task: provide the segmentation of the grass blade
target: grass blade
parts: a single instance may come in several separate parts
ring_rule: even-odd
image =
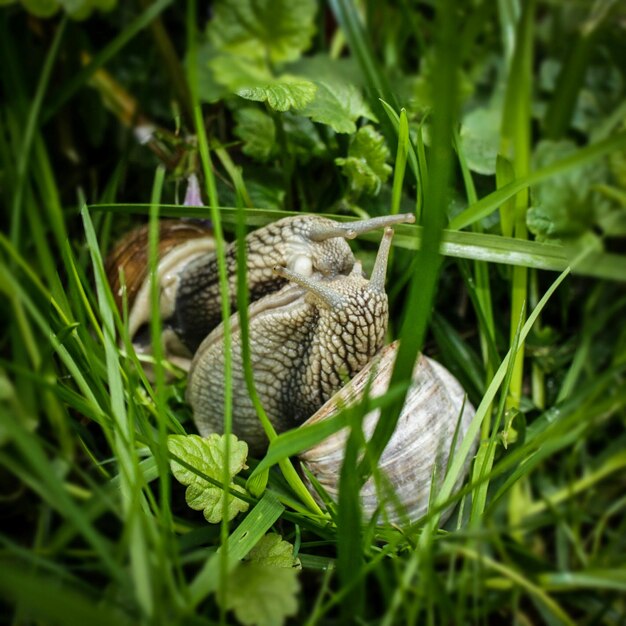
[[[369,89],[369,104],[379,120],[387,142],[391,145],[395,145],[395,135],[381,103],[381,98],[395,108],[399,108],[394,92],[390,88],[387,80],[380,68],[370,41],[361,19],[358,9],[352,0],[329,0],[330,7],[346,38],[352,52],[356,58],[366,79]]]
[[[442,236],[452,170],[452,146],[453,132],[457,111],[457,83],[455,79],[458,65],[457,51],[454,45],[456,23],[454,18],[455,12],[452,1],[448,0],[441,5],[437,13],[436,67],[434,77],[434,101],[439,104],[433,113],[432,160],[429,168],[428,199],[423,217],[424,236],[418,257],[420,272],[414,274],[410,282],[403,323],[399,338],[400,342],[391,379],[390,386],[407,384],[410,380],[417,355],[422,345],[429,318],[441,261],[439,250]],[[404,402],[404,396],[388,411],[382,415],[368,444],[367,458],[374,467],[394,431]],[[361,464],[360,471],[367,476],[367,464]]]
[[[47,56],[27,118],[23,136],[21,148],[17,166],[16,181],[12,204],[11,239],[15,246],[20,240],[20,234],[21,216],[23,195],[26,183],[27,168],[37,124],[42,104],[48,85],[53,67],[56,60],[67,22],[67,18],[63,18],[59,25]]]

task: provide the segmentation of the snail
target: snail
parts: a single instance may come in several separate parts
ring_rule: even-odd
[[[283,219],[250,233],[246,239],[249,291],[252,302],[248,310],[252,370],[259,399],[278,432],[324,419],[371,387],[370,395],[380,395],[386,391],[397,345],[383,347],[388,321],[385,275],[393,231],[387,226],[404,221],[412,221],[411,216],[392,216],[343,224],[317,216],[302,215]],[[183,236],[179,245],[167,248],[159,261],[160,302],[167,353],[189,369],[187,396],[200,434],[222,431],[224,354],[216,260],[210,249],[210,233],[206,230]],[[365,516],[369,518],[383,508],[385,521],[416,520],[426,512],[432,483],[444,478],[452,441],[461,442],[474,413],[459,383],[439,364],[421,355],[415,366],[412,385],[393,436],[378,464],[399,498],[381,499],[371,478],[360,491]],[[232,337],[233,433],[247,442],[253,455],[262,454],[268,442],[254,410],[244,381],[238,313],[234,313],[230,321]],[[301,462],[324,488],[335,497],[346,433],[340,432],[300,455]],[[386,227],[369,281],[345,241],[364,231]],[[149,320],[148,298],[139,297],[149,291],[145,274],[130,309],[136,331]],[[235,249],[233,244],[225,249],[232,308],[234,308],[236,287]],[[363,418],[364,436],[371,436],[379,414],[373,411]],[[118,245],[111,258],[132,257],[122,254]],[[122,245],[133,246],[131,236]],[[310,492],[319,497],[310,480]],[[164,223],[162,233],[174,225]],[[108,269],[120,267],[112,260]]]

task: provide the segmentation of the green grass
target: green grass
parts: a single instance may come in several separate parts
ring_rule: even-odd
[[[15,4],[0,8],[0,191],[5,202],[0,237],[1,348],[0,357],[0,513],[0,624],[198,624],[237,623],[218,598],[236,583],[239,564],[268,532],[276,532],[293,545],[302,565],[294,624],[626,624],[626,502],[625,493],[626,346],[623,235],[623,194],[625,153],[623,44],[615,31],[624,12],[616,3],[594,8],[539,2],[480,3],[475,12],[448,0],[436,12],[420,5],[332,0],[315,19],[318,26],[335,21],[339,30],[317,31],[311,52],[334,54],[328,69],[353,78],[388,146],[393,174],[373,197],[357,191],[333,160],[347,155],[352,135],[333,131],[330,125],[242,98],[211,82],[202,7],[161,1],[126,5],[79,23],[61,14],[42,21]],[[113,241],[135,223],[149,220],[149,271],[156,272],[159,218],[184,216],[211,219],[218,244],[221,293],[228,291],[224,245],[238,239],[238,308],[247,309],[244,233],[299,211],[301,207],[346,221],[357,215],[416,211],[417,224],[397,226],[389,273],[390,339],[402,338],[391,390],[313,427],[276,434],[258,406],[272,445],[236,482],[250,508],[230,522],[212,525],[185,505],[184,489],[171,477],[167,435],[195,433],[182,375],[163,360],[161,343],[153,341],[153,383],[148,380],[127,331],[128,306],[118,312],[102,264]],[[394,526],[362,522],[358,488],[371,474],[384,494],[386,481],[375,465],[396,425],[415,355],[423,349],[457,375],[477,410],[468,435],[450,462],[425,519]],[[345,427],[351,428],[343,464],[338,470],[339,499],[323,510],[304,487],[295,456]],[[588,196],[562,195],[569,230],[543,239],[528,228],[541,183],[562,191],[567,176],[596,176]],[[500,81],[501,99],[491,174],[481,172],[463,130],[472,109],[486,107],[490,81]],[[159,126],[153,142],[141,146],[105,105],[123,92],[140,105],[143,117]],[[268,117],[277,146],[267,159],[253,152],[235,117],[247,106]],[[542,140],[573,141],[575,151],[538,168],[533,159]],[[176,202],[189,172],[201,175],[206,207],[184,207]],[[285,66],[269,45],[270,71],[317,79],[305,56]],[[365,444],[360,428],[364,413],[379,406],[383,416],[371,441]],[[370,233],[353,242],[367,266],[380,233]],[[89,79],[105,68],[117,89],[105,93]],[[175,80],[161,66],[161,53],[186,72]],[[158,337],[162,323],[153,289],[152,335]],[[228,471],[218,480],[189,467],[209,483],[228,489]],[[464,483],[458,482],[467,456],[473,461]],[[256,398],[247,355],[247,391]],[[249,332],[245,313],[240,322],[246,347]],[[551,225],[559,227],[562,214],[550,213]],[[236,54],[221,71],[236,70]],[[172,93],[189,100],[172,107]],[[551,66],[555,89],[544,80]],[[593,115],[579,104],[594,101]],[[146,28],[159,16],[160,30]],[[92,59],[83,68],[80,52]]]

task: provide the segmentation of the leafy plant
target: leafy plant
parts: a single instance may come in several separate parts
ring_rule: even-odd
[[[188,487],[184,496],[191,509],[203,511],[206,520],[211,523],[218,523],[222,520],[223,500],[227,498],[228,521],[232,520],[237,514],[248,510],[248,503],[232,495],[228,495],[220,481],[224,471],[224,457],[226,453],[225,436],[213,434],[206,438],[202,438],[196,435],[171,435],[168,439],[168,450],[177,458],[170,463],[172,472],[177,480]],[[247,467],[245,463],[248,451],[246,442],[238,441],[234,435],[230,435],[231,441],[229,448],[228,467],[227,471],[231,479],[243,469]],[[236,493],[245,494],[245,490],[231,482],[227,487]],[[213,483],[208,482],[206,477],[213,479]]]

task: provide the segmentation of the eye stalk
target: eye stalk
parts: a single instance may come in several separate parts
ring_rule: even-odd
[[[345,239],[353,239],[358,235],[382,228],[387,228],[396,224],[405,223],[415,223],[415,217],[412,213],[383,216],[343,223],[336,222],[332,222],[328,224],[316,224],[311,227],[308,236],[311,241],[318,242],[337,237]]]
[[[404,223],[415,223],[415,215],[411,213],[407,213],[405,214],[401,214],[376,217],[352,222],[344,223],[343,226],[353,231],[358,235],[382,228],[388,228],[394,225]]]
[[[386,228],[378,252],[374,267],[370,278],[369,289],[374,292],[385,293],[385,289],[386,275],[390,249],[394,231],[390,228]]]

